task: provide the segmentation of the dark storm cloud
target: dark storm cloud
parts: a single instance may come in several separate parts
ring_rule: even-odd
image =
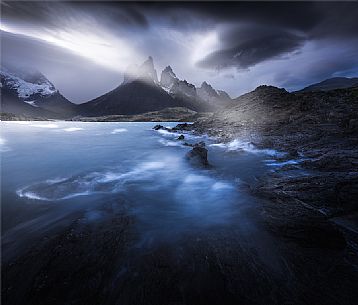
[[[213,67],[219,69],[235,66],[241,69],[249,67],[257,63],[294,50],[298,49],[306,37],[283,29],[265,26],[259,26],[255,24],[247,24],[223,31],[220,37],[220,50],[214,52],[206,56],[205,58],[198,62],[198,66],[203,67]]]
[[[25,42],[21,46],[8,38],[2,38],[2,42],[7,45],[2,54],[2,61],[13,60],[36,65],[51,78],[56,80],[60,87],[77,101],[88,99],[91,88],[85,84],[75,86],[76,80],[88,77],[88,81],[100,94],[120,82],[119,75],[124,65],[138,64],[149,55],[153,55],[158,71],[169,64],[174,67],[177,75],[197,85],[204,80],[211,81],[215,88],[228,90],[233,97],[263,83],[295,89],[308,84],[334,76],[355,76],[358,72],[358,62],[356,58],[358,53],[358,2],[178,2],[103,2],[99,1],[55,2],[38,1],[34,2],[22,1],[6,1],[1,3],[3,27],[11,32],[26,35],[17,39]],[[115,61],[116,57],[107,56],[103,56],[101,47],[93,58],[81,58],[81,52],[87,50],[87,45],[81,47],[74,57],[64,53],[63,45],[51,45],[51,40],[47,41],[46,46],[39,43],[32,44],[28,37],[43,38],[49,37],[62,39],[61,35],[70,33],[75,35],[71,42],[82,39],[91,42],[91,33],[98,44],[108,45],[115,54],[124,53],[124,47],[128,47],[129,59]],[[96,87],[95,80],[91,81],[89,75],[103,75],[105,81],[99,80]],[[117,71],[108,71],[109,67],[96,58],[105,58]],[[201,43],[209,38],[215,37],[213,44]],[[72,78],[67,71],[72,69],[77,76]],[[93,73],[88,73],[87,67],[91,67]],[[233,75],[230,79],[224,75]]]
[[[294,28],[303,30],[312,28],[317,24],[317,20],[321,18],[320,10],[316,9],[315,4],[308,2],[244,2],[197,2],[187,3],[175,2],[163,5],[162,3],[157,3],[145,6],[146,10],[153,13],[158,12],[164,13],[170,16],[179,16],[174,13],[180,10],[186,10],[188,14],[181,14],[182,18],[172,18],[173,24],[180,26],[185,25],[188,21],[187,16],[193,14],[208,18],[217,22],[248,22],[252,23],[256,22],[268,25],[273,25]]]
[[[282,55],[298,50],[306,41],[324,39],[341,40],[356,40],[358,31],[358,8],[357,3],[283,3],[277,2],[275,3],[251,3],[247,4],[243,3],[237,4],[221,9],[207,8],[206,12],[213,16],[233,22],[233,27],[220,33],[220,47],[198,62],[198,66],[213,69],[219,69],[228,67],[247,68],[266,60],[276,58]]]
[[[5,2],[2,6],[2,14],[5,21],[52,27],[60,27],[64,22],[71,23],[75,22],[79,14],[84,15],[105,26],[113,32],[123,33],[126,29],[140,28],[145,30],[156,24],[161,24],[184,31],[189,31],[195,29],[215,27],[219,24],[225,23],[231,25],[220,29],[219,36],[220,46],[198,62],[198,66],[210,69],[217,69],[229,67],[247,68],[266,60],[275,58],[299,49],[305,41],[324,38],[343,37],[350,38],[357,35],[358,29],[357,3],[278,2],[224,2],[196,2],[192,3],[180,2],[144,2],[140,3],[126,2],[87,2],[82,1],[57,3],[49,2]]]

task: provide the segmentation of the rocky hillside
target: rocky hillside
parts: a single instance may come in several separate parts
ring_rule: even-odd
[[[237,98],[234,106],[197,120],[191,127],[194,131],[218,137],[219,141],[227,142],[237,139],[261,149],[267,148],[282,152],[274,156],[276,165],[272,167],[273,171],[264,177],[260,177],[258,185],[252,187],[253,192],[269,199],[263,209],[268,224],[273,231],[305,246],[314,247],[336,247],[343,242],[339,237],[342,231],[349,243],[358,244],[358,239],[355,233],[358,229],[358,191],[358,88],[340,89],[324,92],[311,92],[289,93],[283,89],[267,86],[261,86],[253,91]]]
[[[32,116],[48,118],[65,118],[73,116],[76,112],[76,105],[73,104],[60,94],[58,90],[55,87],[44,75],[37,71],[1,68],[1,96],[2,100],[1,107],[1,111],[18,115]]]
[[[203,128],[207,129],[214,134],[218,134],[228,138],[233,138],[240,135],[246,134],[255,137],[265,136],[273,139],[274,134],[285,136],[286,141],[281,143],[282,147],[293,145],[297,140],[297,145],[305,145],[300,143],[300,139],[307,136],[311,133],[317,133],[320,129],[323,133],[327,131],[326,137],[331,137],[331,133],[328,130],[339,132],[348,135],[357,128],[356,124],[358,117],[357,113],[358,107],[357,97],[358,95],[358,89],[342,89],[325,92],[295,93],[290,93],[285,90],[270,86],[260,86],[253,91],[243,95],[234,100],[234,105],[223,110],[217,111],[210,117],[196,123],[197,128]],[[218,132],[220,128],[224,131],[222,133]],[[336,140],[333,136],[332,140]]]

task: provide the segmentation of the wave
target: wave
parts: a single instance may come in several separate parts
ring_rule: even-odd
[[[179,142],[172,141],[163,139],[160,139],[157,141],[165,146],[170,147],[183,147],[183,145]]]
[[[94,172],[72,176],[68,178],[62,178],[48,179],[42,182],[26,186],[17,190],[17,195],[24,198],[46,201],[53,201],[64,200],[80,196],[104,193],[115,193],[123,190],[123,184],[134,181],[151,180],[152,176],[156,170],[162,170],[169,164],[165,161],[163,162],[145,162],[136,167],[132,170],[124,173],[114,171]]]
[[[118,128],[114,129],[111,133],[112,134],[116,134],[124,132],[125,132],[129,131],[125,128]]]
[[[67,132],[72,132],[84,130],[83,128],[77,127],[71,127],[67,128],[62,129]]]
[[[232,141],[227,143],[220,143],[210,144],[209,146],[213,147],[217,147],[226,149],[228,151],[243,151],[256,154],[263,154],[276,157],[282,157],[286,155],[286,153],[277,151],[278,150],[270,149],[260,149],[256,147],[253,143],[246,141],[242,141],[238,139],[236,139]]]
[[[164,136],[167,136],[174,137],[178,135],[177,133],[171,132],[167,130],[162,129],[158,129],[160,130],[157,130],[157,132]]]
[[[134,187],[137,191],[168,193],[176,194],[177,200],[183,202],[189,192],[198,204],[202,198],[222,202],[221,194],[234,193],[234,186],[230,183],[222,180],[218,180],[205,174],[194,173],[180,157],[172,157],[157,161],[147,161],[139,164],[131,169],[118,168],[110,170],[88,172],[68,177],[49,179],[20,188],[16,192],[18,196],[32,200],[45,201],[51,202],[56,201],[65,200],[81,196],[87,196],[97,194],[107,194],[126,193],[128,196],[128,190]]]

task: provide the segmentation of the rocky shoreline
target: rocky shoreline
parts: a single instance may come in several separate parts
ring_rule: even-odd
[[[267,86],[262,86],[236,100],[237,105],[196,121],[192,124],[180,124],[172,131],[189,132],[204,134],[217,138],[219,142],[228,143],[238,138],[251,144],[258,149],[273,149],[283,153],[275,157],[278,164],[270,173],[261,178],[257,186],[251,186],[251,192],[258,196],[268,199],[263,207],[262,213],[272,231],[288,239],[308,247],[341,248],[349,247],[351,251],[357,252],[358,246],[358,160],[358,88],[343,89],[326,92],[304,93],[288,93],[283,89]]]

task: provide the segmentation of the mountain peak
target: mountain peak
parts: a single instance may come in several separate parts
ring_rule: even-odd
[[[153,81],[154,83],[158,83],[158,79],[156,70],[155,70],[153,58],[150,55],[147,60],[139,67],[139,78],[143,79],[146,81]]]
[[[135,80],[139,80],[151,83],[155,83],[156,84],[158,83],[158,79],[156,70],[154,66],[153,56],[149,56],[147,60],[142,63],[143,64],[138,67],[137,65],[133,65],[129,66],[124,74],[124,79],[123,84],[125,84],[131,82]]]
[[[176,84],[180,81],[179,80],[176,75],[173,71],[171,67],[172,66],[168,66],[162,71],[161,76],[160,84],[164,87],[168,89],[170,89]]]

